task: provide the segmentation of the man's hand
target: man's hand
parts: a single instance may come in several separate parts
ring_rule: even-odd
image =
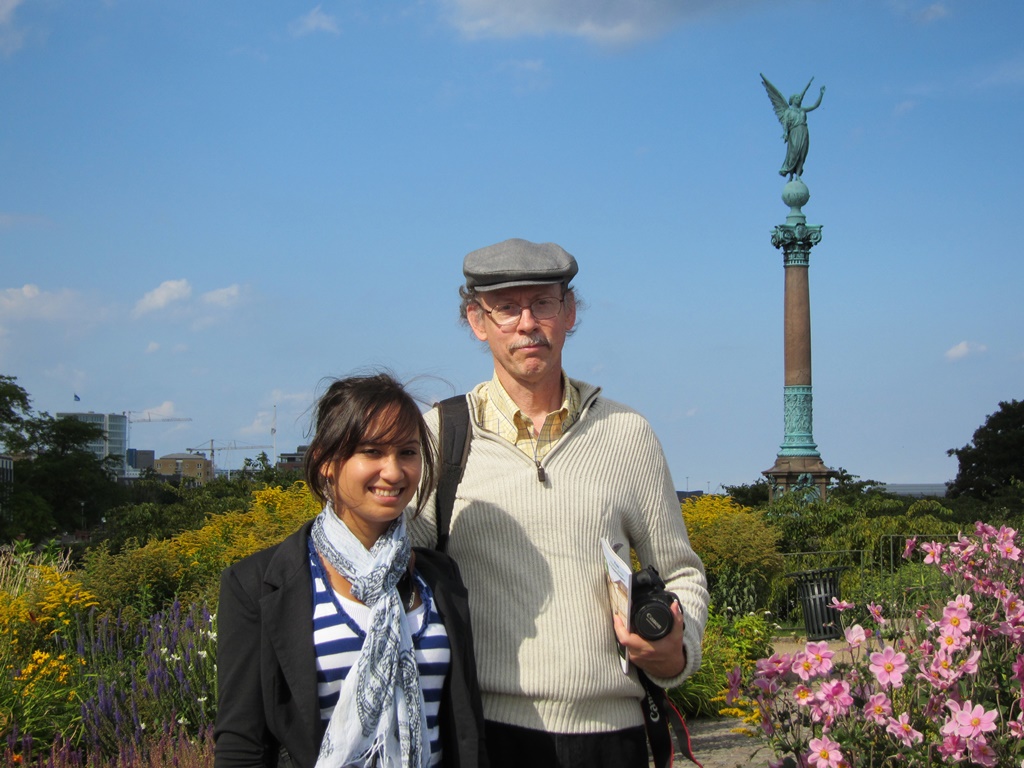
[[[673,602],[671,609],[674,619],[672,630],[664,637],[655,641],[649,641],[637,634],[628,632],[620,616],[614,616],[614,629],[619,642],[628,650],[630,661],[650,676],[660,678],[671,678],[681,673],[686,665],[686,654],[683,645],[684,618],[678,602]]]

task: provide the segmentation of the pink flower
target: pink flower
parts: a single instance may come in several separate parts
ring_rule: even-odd
[[[844,630],[846,640],[853,649],[859,647],[867,640],[865,630],[858,624]]]
[[[995,751],[982,739],[970,742],[971,761],[976,764],[990,768],[994,768],[997,764]]]
[[[854,604],[849,602],[840,600],[836,597],[833,597],[830,606],[831,607],[838,612],[842,612],[854,608]]]
[[[963,594],[958,596],[947,605],[962,608],[968,612],[973,609],[973,604],[969,596],[970,595]]]
[[[889,718],[889,723],[886,730],[904,744],[909,747],[916,743],[920,743],[923,739],[923,734],[913,728],[909,721],[909,714],[905,712],[900,715],[899,719]]]
[[[951,627],[962,634],[970,631],[971,625],[971,620],[966,610],[958,606],[952,605],[947,605],[943,612],[943,617],[939,624],[943,627]]]
[[[793,691],[794,698],[800,706],[809,706],[814,700],[814,695],[811,689],[807,685],[800,684],[795,687]]]
[[[739,690],[742,677],[742,670],[738,665],[727,675],[728,689],[725,699],[727,705],[733,704],[739,697]]]
[[[1021,550],[1011,542],[1000,545],[1000,555],[1006,559],[1016,561],[1020,560]]]
[[[1016,534],[1015,530],[1002,526],[997,534],[997,548],[1003,558],[1015,561],[1019,561],[1021,553],[1020,549],[1016,547],[1014,541]]]
[[[958,628],[951,626],[945,626],[941,628],[939,635],[939,647],[943,652],[951,653],[964,647],[969,643],[968,639]]]
[[[927,676],[923,678],[919,675],[919,679],[927,679],[931,682],[934,688],[940,691],[944,691],[951,687],[959,676],[959,673],[954,664],[950,655],[944,652],[939,652],[932,658]]]
[[[1013,676],[1018,682],[1024,683],[1024,655],[1018,655],[1012,666]]]
[[[958,726],[957,734],[969,739],[976,738],[982,733],[992,731],[996,729],[995,721],[998,716],[998,711],[994,709],[987,712],[980,703],[972,708],[970,700],[964,702],[960,711],[954,714],[954,718]]]
[[[843,755],[839,750],[839,744],[833,741],[824,735],[821,739],[810,739],[809,746],[811,751],[807,756],[807,760],[812,768],[838,768],[844,759]]]
[[[761,691],[761,696],[773,697],[782,687],[782,679],[778,677],[773,678],[755,677],[751,684]]]
[[[1024,739],[1024,722],[1022,722],[1021,717],[1024,717],[1024,712],[1016,719],[1011,721],[1007,725],[1007,729],[1010,734],[1011,735],[1018,739]]]
[[[950,711],[950,717],[939,730],[943,735],[958,736],[959,726],[957,722],[957,717],[966,706],[955,700],[951,699],[946,701],[945,705]]]
[[[915,536],[906,541],[905,548],[903,554],[903,559],[909,559],[911,556],[916,546],[917,541],[917,537]]]
[[[960,662],[960,672],[963,674],[973,675],[977,673],[979,668],[978,664],[981,654],[981,649],[976,649],[965,659]]]
[[[767,659],[758,659],[755,663],[756,671],[758,675],[769,679],[783,675],[791,668],[793,661],[792,657],[788,654],[783,654],[775,653]]]
[[[946,757],[949,762],[957,762],[963,759],[967,745],[965,740],[955,734],[951,734],[945,736],[941,744],[938,748],[939,753]]]
[[[847,682],[839,680],[833,680],[822,683],[816,698],[820,703],[823,710],[832,715],[839,716],[847,713],[853,702],[853,698],[850,694],[850,687]]]
[[[927,553],[923,563],[927,564],[937,563],[940,561],[942,552],[944,548],[942,544],[935,542],[921,544],[921,550]]]
[[[864,713],[867,718],[880,725],[885,725],[889,716],[892,714],[891,704],[887,696],[883,693],[877,693],[870,697],[864,707]]]
[[[883,618],[881,611],[881,607],[873,602],[868,604],[867,608],[868,608],[870,614],[876,623],[884,626],[887,622],[887,620]]]
[[[891,685],[895,688],[903,686],[902,677],[909,667],[907,663],[905,654],[895,652],[892,647],[888,646],[881,651],[870,654],[870,670],[880,685]]]
[[[801,680],[806,681],[810,680],[814,673],[814,664],[812,658],[805,653],[799,652],[794,655],[792,665],[792,670]]]
[[[1004,612],[1008,619],[1016,618],[1019,617],[1023,607],[1019,597],[1015,594],[1009,593],[1002,601]]]
[[[815,643],[811,642],[806,644],[805,653],[812,657],[816,665],[817,674],[825,674],[832,669],[832,659],[835,653],[830,650],[827,642]]]

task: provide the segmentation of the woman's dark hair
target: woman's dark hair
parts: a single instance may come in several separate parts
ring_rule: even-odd
[[[394,444],[406,441],[414,434],[421,444],[422,466],[421,480],[417,498],[417,513],[435,487],[436,449],[416,401],[396,379],[386,372],[371,375],[355,376],[333,381],[316,403],[312,428],[314,435],[305,453],[304,474],[310,490],[324,505],[331,497],[324,469],[333,462],[350,459],[361,443]]]

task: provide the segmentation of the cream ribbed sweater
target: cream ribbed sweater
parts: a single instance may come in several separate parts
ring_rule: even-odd
[[[635,548],[642,563],[654,565],[684,606],[687,667],[678,678],[654,681],[669,688],[699,668],[708,597],[702,564],[691,548],[662,448],[647,421],[633,410],[598,395],[598,388],[573,380],[583,396],[583,412],[579,421],[561,438],[542,461],[547,480],[540,483],[535,463],[510,443],[472,423],[473,437],[465,474],[456,494],[448,552],[458,563],[469,592],[476,656],[486,719],[559,733],[603,732],[640,725],[642,689],[632,671],[628,677],[621,672],[608,601],[601,538]],[[437,541],[433,499],[411,526],[415,545],[431,546]],[[429,427],[437,433],[437,409],[427,415]],[[476,413],[474,395],[469,395],[471,415]]]

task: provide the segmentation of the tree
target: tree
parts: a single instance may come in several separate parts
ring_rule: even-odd
[[[959,469],[956,478],[948,484],[948,495],[955,498],[965,496],[982,500],[990,500],[1016,481],[1024,481],[1024,401],[1011,400],[999,403],[999,410],[987,417],[985,421],[974,433],[972,442],[958,449],[949,449],[946,455],[958,457]]]
[[[758,508],[767,505],[770,500],[770,485],[766,479],[762,477],[751,484],[729,485],[724,486],[725,491],[735,502],[741,506],[752,508]]]
[[[119,501],[124,493],[114,480],[112,464],[117,465],[117,458],[98,459],[88,448],[88,444],[103,436],[103,430],[99,427],[68,417],[53,419],[42,413],[38,430],[39,438],[34,447],[35,458],[30,462],[20,462],[19,469],[26,470],[25,480],[33,491],[49,503],[58,526],[62,530],[86,529],[96,524],[108,509]]]
[[[16,383],[16,377],[4,375],[0,375],[0,445],[10,452],[17,449],[25,420],[31,416],[30,399],[28,393]]]
[[[33,414],[29,395],[12,376],[0,375],[0,444],[16,458],[13,485],[0,516],[0,542],[23,535],[36,540],[46,538],[64,531],[86,528],[98,522],[108,509],[120,501],[124,493],[114,479],[110,459],[100,461],[88,448],[89,443],[103,436],[102,428],[71,418],[54,418],[45,412]]]

